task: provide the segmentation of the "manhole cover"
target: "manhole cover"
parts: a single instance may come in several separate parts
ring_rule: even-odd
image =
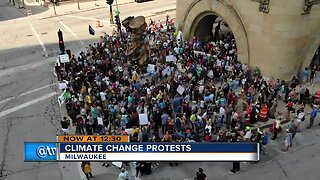
[[[34,35],[30,34],[28,35],[26,36],[29,37],[33,36]]]
[[[43,35],[47,34],[47,32],[42,32],[44,33],[40,33]]]

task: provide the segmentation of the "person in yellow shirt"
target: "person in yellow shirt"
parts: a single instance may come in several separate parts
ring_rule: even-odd
[[[136,133],[140,134],[139,133],[139,128],[133,127],[132,134],[132,135]]]
[[[281,121],[284,119],[282,115],[282,112],[278,112],[278,115],[274,123],[274,134],[272,138],[270,139],[274,140],[276,139],[278,134],[281,130]]]
[[[190,117],[190,121],[192,125],[192,130],[194,127],[194,123],[197,119],[197,113],[193,113]]]
[[[131,77],[132,81],[137,81],[138,80],[138,76],[137,72],[133,72],[132,79]]]

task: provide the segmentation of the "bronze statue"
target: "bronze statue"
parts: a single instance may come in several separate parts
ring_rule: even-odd
[[[147,67],[148,50],[144,41],[144,34],[146,30],[147,26],[147,24],[145,21],[145,17],[141,16],[133,17],[131,16],[122,21],[122,24],[130,34],[130,41],[128,44],[126,51],[126,55],[128,56],[130,64],[134,66],[137,66],[137,70],[140,72],[144,73],[146,71]]]

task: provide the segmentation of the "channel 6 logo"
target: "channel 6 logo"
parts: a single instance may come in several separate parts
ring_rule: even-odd
[[[57,155],[56,143],[34,143],[28,142],[26,143],[25,144],[24,154],[25,156],[25,161],[56,161]]]

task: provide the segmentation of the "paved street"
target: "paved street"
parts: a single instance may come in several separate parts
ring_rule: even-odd
[[[0,0],[0,7],[0,147],[0,180],[76,180],[85,179],[80,167],[80,163],[23,163],[24,156],[23,151],[23,143],[29,141],[38,142],[56,141],[55,136],[60,133],[60,121],[65,112],[63,108],[59,108],[57,101],[58,92],[55,85],[56,79],[52,72],[53,66],[59,52],[57,33],[59,28],[63,31],[66,48],[77,54],[89,44],[94,43],[103,32],[112,33],[113,27],[109,22],[109,11],[104,0],[80,2],[80,9],[78,11],[76,2],[63,4],[56,7],[58,16],[54,16],[53,6],[47,7],[40,6],[37,2],[26,1],[26,9],[18,9],[6,0]],[[182,163],[177,167],[171,167],[166,163],[161,163],[159,168],[150,175],[142,178],[144,180],[181,180],[194,177],[197,169],[202,166],[208,176],[208,180],[215,179],[249,179],[253,177],[257,179],[283,179],[298,180],[302,179],[309,180],[318,179],[320,174],[318,170],[320,147],[320,127],[316,125],[315,129],[305,130],[296,136],[292,150],[286,154],[280,151],[283,145],[282,136],[267,146],[267,156],[262,155],[261,160],[258,164],[242,163],[242,172],[230,175],[231,163],[214,163],[202,162]],[[156,0],[139,4],[131,0],[118,0],[121,19],[130,16],[145,15],[146,19],[163,20],[167,14],[174,18],[175,12],[175,0]],[[92,163],[95,180],[115,180],[120,172],[118,168],[111,166],[107,168],[102,167],[100,163]],[[96,29],[96,36],[90,36],[87,29],[89,24]],[[97,20],[101,21],[102,28],[95,28]],[[31,10],[33,15],[25,17],[27,10]],[[132,176],[134,169],[126,167]],[[319,117],[315,122],[319,123]]]

